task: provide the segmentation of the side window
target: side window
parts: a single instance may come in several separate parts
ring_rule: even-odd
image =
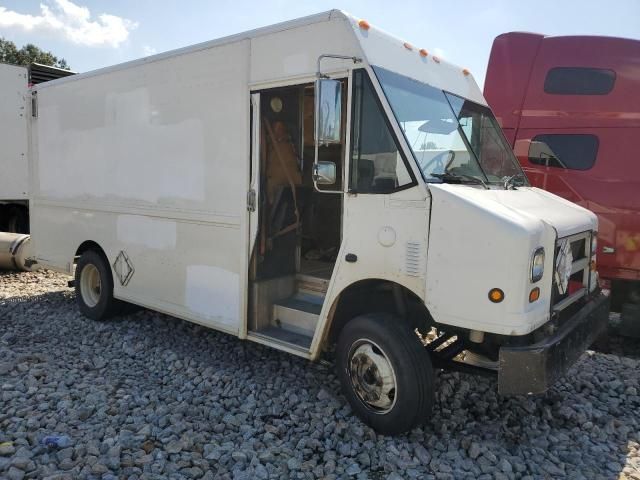
[[[544,92],[548,94],[575,95],[605,95],[611,92],[614,86],[616,75],[614,71],[609,69],[588,68],[578,67],[557,67],[549,70],[545,79],[544,88]]]
[[[594,135],[584,134],[545,134],[533,137],[529,150],[529,161],[534,164],[551,167],[578,170],[587,170],[593,167],[596,160],[599,143],[598,137]]]
[[[412,184],[414,180],[408,169],[403,156],[392,133],[386,116],[379,102],[370,80],[365,70],[356,70],[353,75],[353,101],[351,141],[351,160],[350,189],[358,193],[389,193]]]

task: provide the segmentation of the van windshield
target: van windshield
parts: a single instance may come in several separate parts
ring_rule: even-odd
[[[426,181],[441,182],[473,183],[503,184],[508,178],[519,177],[520,184],[528,183],[493,114],[487,107],[379,67],[373,67],[387,98]]]

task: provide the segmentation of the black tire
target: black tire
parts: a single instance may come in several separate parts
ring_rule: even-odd
[[[88,250],[81,255],[77,262],[75,274],[75,288],[77,303],[82,314],[91,319],[98,321],[105,320],[118,313],[120,304],[113,296],[113,280],[110,266],[103,254],[93,250]],[[88,277],[99,278],[99,287],[96,289],[87,287],[91,283]]]
[[[434,372],[429,355],[417,336],[403,320],[390,314],[380,313],[359,316],[347,323],[340,334],[336,349],[336,361],[337,373],[344,393],[356,414],[367,424],[380,433],[390,435],[406,432],[425,422],[431,412],[434,401]],[[367,343],[371,346],[373,352],[379,357],[379,352],[391,368],[396,387],[388,392],[394,395],[386,395],[392,405],[379,408],[370,404],[362,398],[363,394],[357,392],[356,384],[362,385],[362,381],[352,380],[353,377],[360,378],[370,386],[379,385],[380,380],[364,378],[371,373],[369,369],[357,365],[363,365],[361,349],[367,349]],[[359,370],[367,372],[362,377],[354,372]],[[374,373],[379,370],[374,366]]]

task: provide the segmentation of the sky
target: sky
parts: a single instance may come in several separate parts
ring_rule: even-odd
[[[526,31],[557,35],[580,34],[603,35],[640,39],[640,0],[440,0],[344,0],[340,2],[316,0],[250,0],[0,0],[0,36],[13,41],[19,46],[30,42],[65,59],[74,71],[83,72],[99,68],[295,18],[336,8],[342,9],[418,47],[437,53],[451,62],[470,69],[482,87],[492,42],[497,35],[510,31]]]

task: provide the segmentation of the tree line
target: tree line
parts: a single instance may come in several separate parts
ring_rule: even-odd
[[[64,58],[59,58],[49,51],[45,51],[35,45],[30,43],[18,48],[15,43],[0,37],[0,63],[5,63],[23,66],[27,66],[33,63],[37,63],[67,70],[71,69]]]

